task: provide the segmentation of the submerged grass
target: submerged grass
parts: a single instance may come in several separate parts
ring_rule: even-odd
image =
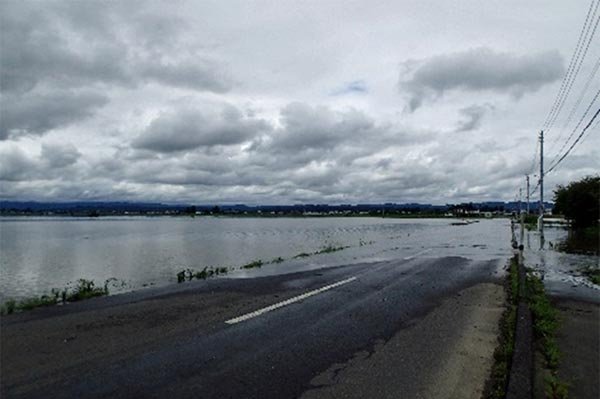
[[[229,269],[226,267],[205,267],[199,271],[189,268],[181,271],[177,273],[177,282],[180,283],[193,280],[193,279],[202,280],[216,276],[228,273]]]
[[[259,268],[263,266],[264,265],[263,261],[259,259],[249,263],[242,266],[241,267],[241,268],[246,269]]]
[[[539,216],[531,214],[529,215],[524,215],[524,225],[527,230],[534,231],[537,229],[538,217]]]
[[[515,344],[515,335],[517,311],[517,307],[519,300],[519,289],[518,262],[516,258],[512,258],[509,264],[509,272],[505,281],[504,286],[507,297],[506,307],[500,319],[500,335],[498,341],[498,345],[494,351],[491,377],[487,384],[483,397],[500,399],[505,397]]]
[[[593,284],[600,285],[600,269],[598,266],[592,265],[588,265],[578,270],[584,276],[588,278],[588,280],[592,282]]]
[[[336,247],[331,245],[327,245],[314,253],[314,255],[322,254],[326,253],[330,253],[340,251],[350,247],[346,246],[342,246]]]
[[[56,289],[52,289],[50,294],[44,294],[38,297],[33,297],[22,299],[18,301],[12,299],[5,302],[0,309],[0,314],[4,315],[34,309],[39,307],[50,306],[62,303],[73,302],[100,296],[104,296],[109,294],[109,284],[117,279],[112,278],[105,281],[104,286],[99,287],[95,285],[95,282],[91,280],[79,279],[76,283],[75,287],[71,288],[65,288],[61,290]]]
[[[305,252],[301,252],[303,253],[300,253],[294,256],[294,259],[302,258],[311,256],[311,254]]]

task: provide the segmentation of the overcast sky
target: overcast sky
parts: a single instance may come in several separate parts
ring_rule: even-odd
[[[256,204],[394,202],[453,203],[465,201],[512,200],[526,173],[531,172],[537,136],[557,94],[590,5],[589,1],[295,1],[57,1],[1,1],[0,5],[1,77],[0,176],[1,198],[13,200],[123,200],[204,203],[243,203]],[[596,74],[569,122],[569,117],[600,54],[600,39],[595,37],[562,114],[547,135],[546,152],[551,161],[600,87],[600,74]],[[545,183],[550,198],[554,186],[600,171],[600,137],[598,123]]]

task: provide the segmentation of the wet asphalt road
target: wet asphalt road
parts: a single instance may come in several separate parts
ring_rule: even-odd
[[[2,397],[55,398],[97,397],[170,397],[237,398],[296,398],[311,387],[310,380],[334,364],[345,362],[360,351],[370,352],[378,342],[385,342],[397,332],[412,324],[446,298],[467,287],[484,282],[498,282],[506,259],[474,260],[452,256],[436,257],[430,253],[393,261],[356,265],[247,280],[220,279],[182,286],[170,291],[150,290],[143,293],[102,298],[61,308],[57,307],[6,317],[2,322]],[[194,325],[161,336],[161,314],[137,336],[117,328],[95,331],[91,328],[56,344],[44,331],[77,326],[77,317],[104,319],[119,308],[121,320],[137,317],[134,313],[128,315],[128,306],[159,305],[162,312],[168,314],[170,305],[176,315],[187,300],[202,301],[206,297],[237,294],[221,313],[206,315],[207,311],[191,309],[195,314]],[[95,334],[106,342],[107,334],[120,334],[100,356],[69,356],[69,339],[84,339],[86,334]],[[301,294],[345,280],[344,284],[236,324],[226,324],[228,320]],[[17,356],[28,356],[27,351],[16,350],[12,345],[23,345],[38,356],[29,362],[21,358],[13,371]],[[235,305],[240,295],[261,300]],[[141,336],[151,333],[160,336],[145,343]],[[418,338],[408,346],[428,346]],[[38,330],[34,338],[22,337],[32,329]],[[38,355],[40,350],[47,350],[47,356]]]

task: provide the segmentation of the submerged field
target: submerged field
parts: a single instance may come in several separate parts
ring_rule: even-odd
[[[206,268],[227,268],[228,272],[219,274],[231,278],[278,274],[338,265],[409,257],[425,249],[432,255],[454,254],[471,257],[486,256],[504,256],[505,239],[508,220],[486,220],[466,226],[450,226],[451,220],[441,219],[325,218],[280,218],[272,219],[250,218],[220,218],[123,217],[115,218],[1,218],[0,301],[46,294],[55,288],[62,289],[82,278],[101,284],[112,278],[111,293],[127,291],[153,285],[176,284],[180,271],[190,269],[200,272]]]

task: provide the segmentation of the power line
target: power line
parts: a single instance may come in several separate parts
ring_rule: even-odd
[[[567,119],[563,125],[558,136],[553,142],[548,152],[551,153],[554,148],[561,138],[563,133],[571,121],[577,109],[580,105],[592,82],[596,74],[600,67],[600,56],[599,56],[586,82],[585,83],[582,91],[576,102],[572,108]]]
[[[550,173],[553,170],[561,163],[575,146],[580,140],[583,136],[584,134],[600,113],[600,108],[599,108],[585,127],[577,138],[561,158],[552,166],[544,173],[546,174]]]
[[[561,83],[561,85],[549,113],[546,118],[543,124],[543,129],[548,125],[556,110],[559,103],[562,98],[567,84],[570,79],[571,75],[580,53],[582,44],[584,40],[584,32],[586,37],[589,29],[589,25],[588,24],[593,7],[594,4],[594,0],[592,0],[589,7],[584,24],[582,27],[576,46],[571,58],[569,65]]]
[[[600,95],[600,88],[596,93],[594,97],[586,109],[584,113],[575,127],[567,139],[553,158],[551,162],[553,164],[567,145],[578,129],[583,122],[588,113],[597,99]]]
[[[534,154],[530,168],[528,170],[529,173],[532,173],[534,170],[537,158],[539,147],[539,142],[536,141],[536,146]]]
[[[597,17],[593,29],[588,38],[587,35],[591,26],[591,22],[588,26],[586,33],[587,42],[584,51],[580,54],[582,58],[577,57],[579,62],[576,61],[577,65],[576,69],[571,78],[565,91],[561,101],[554,114],[546,130],[548,132],[550,131],[558,117],[569,95],[572,88],[573,84],[576,80],[584,60],[586,56],[593,38],[597,29],[598,24],[600,21],[600,16]],[[600,1],[598,1],[594,10],[591,21],[593,21],[597,11]]]
[[[534,187],[534,188],[529,191],[529,195],[533,198],[535,198],[535,193],[540,184],[539,178],[538,181]]]

